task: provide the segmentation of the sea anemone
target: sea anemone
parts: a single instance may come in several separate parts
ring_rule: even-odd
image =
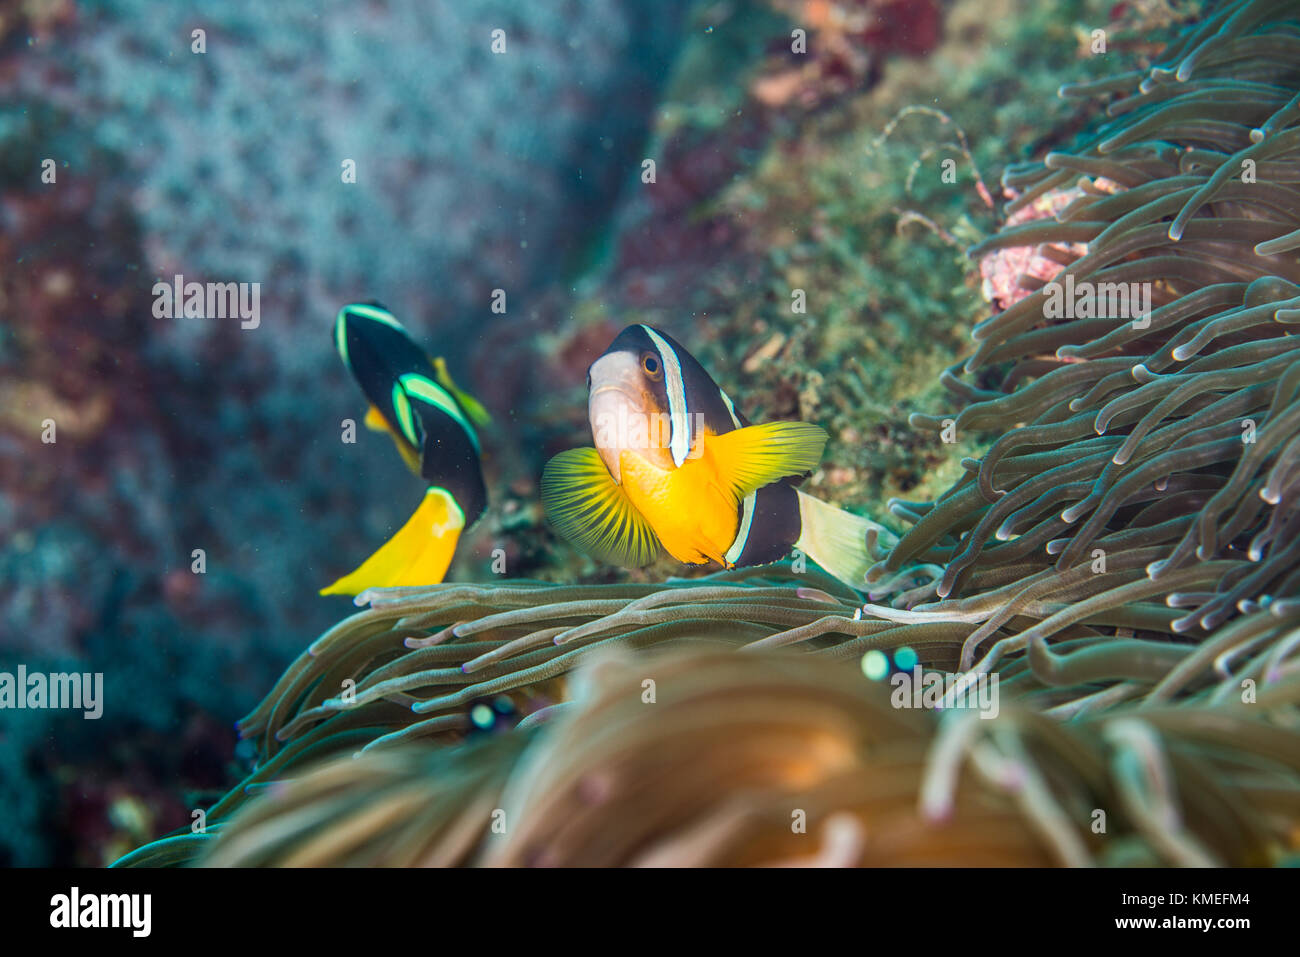
[[[571,709],[542,726],[454,748],[415,743],[339,759],[270,788],[208,836],[157,843],[133,861],[155,863],[181,850],[210,866],[542,865],[569,866],[1212,864],[1266,864],[1289,841],[1300,787],[1300,734],[1271,726],[1241,706],[1110,714],[1064,725],[1027,709],[1013,708],[989,722],[970,712],[938,722],[931,713],[894,708],[880,686],[866,684],[851,670],[815,656],[679,648],[632,654],[603,652],[579,669]]]
[[[833,580],[771,568],[654,588],[649,586],[445,585],[393,595],[330,630],[299,661],[240,728],[258,743],[262,759],[254,773],[207,812],[205,830],[160,840],[123,859],[123,864],[757,863],[806,858],[808,863],[1265,863],[1291,844],[1294,796],[1300,793],[1300,734],[1269,722],[1295,699],[1296,679],[1266,685],[1251,706],[1240,702],[1230,677],[1188,709],[1182,700],[1194,661],[1213,662],[1215,643],[1163,657],[1146,642],[1097,638],[1034,645],[998,672],[1009,702],[990,720],[955,710],[942,726],[927,712],[893,708],[883,686],[862,680],[862,652],[915,643],[918,660],[952,662],[960,649],[950,623],[898,624],[853,616],[850,593]],[[502,693],[517,696],[525,721],[508,734],[472,736],[471,703]],[[658,802],[667,784],[681,783],[672,814],[654,816],[636,802]],[[581,820],[582,846],[551,847],[561,822]],[[812,850],[789,820],[800,809],[821,836]],[[1249,615],[1223,630],[1224,635],[1266,631]],[[1098,841],[1091,830],[1099,809],[1115,821]],[[600,788],[607,780],[626,782],[621,805]],[[977,798],[958,785],[965,767],[974,775]],[[497,812],[506,815],[508,841],[491,830]],[[1282,622],[1280,602],[1257,614]],[[835,752],[834,776],[817,761]],[[1064,698],[1053,710],[1035,697]],[[1104,682],[1118,666],[1127,679]],[[354,682],[347,700],[333,692]],[[689,769],[712,768],[703,781]]]
[[[255,791],[293,767],[334,754],[386,749],[415,740],[458,742],[473,730],[472,705],[497,696],[510,696],[528,724],[538,723],[565,706],[565,675],[592,654],[614,647],[637,649],[698,639],[735,646],[798,643],[855,660],[859,652],[843,636],[889,630],[888,622],[853,622],[860,596],[836,580],[811,568],[798,576],[781,566],[740,570],[664,585],[558,585],[525,581],[374,590],[357,598],[371,605],[323,634],[291,665],[263,701],[237,724],[242,737],[253,740],[260,760],[254,773],[208,813],[208,821],[219,821]]]
[[[1150,654],[1186,658],[1178,686],[1207,681],[1210,663],[1234,661],[1236,677],[1277,678],[1281,672],[1264,668],[1272,646],[1295,628],[1295,607],[1284,600],[1300,583],[1300,350],[1291,328],[1300,318],[1300,127],[1300,21],[1281,3],[1228,4],[1170,46],[1161,66],[1062,91],[1068,97],[1136,91],[1109,104],[1106,121],[1079,150],[1049,153],[1042,162],[1013,166],[1003,177],[1012,216],[1054,191],[1076,191],[1055,214],[1007,227],[971,251],[979,258],[1010,247],[1032,247],[1036,259],[1057,263],[1054,277],[1021,276],[1028,294],[974,329],[976,352],[943,380],[965,407],[953,416],[912,416],[915,427],[1001,432],[982,459],[965,461],[966,474],[935,502],[892,502],[893,513],[913,526],[869,577],[881,578],[919,560],[943,566],[929,602],[914,607],[912,620],[968,622],[959,666],[986,672],[1010,651],[1027,648],[1049,655],[1043,642],[1073,625],[1128,642],[1143,632]],[[1107,678],[1125,678],[1127,653],[1111,640]],[[1136,312],[1128,292],[1150,296],[1150,312]],[[1169,641],[1198,641],[1208,635],[1214,654]],[[1243,616],[1230,632],[1217,631],[1236,616]]]

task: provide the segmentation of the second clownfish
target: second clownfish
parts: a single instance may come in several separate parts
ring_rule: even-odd
[[[477,429],[489,419],[478,402],[455,386],[442,359],[432,359],[416,345],[393,314],[379,304],[361,303],[344,307],[337,316],[334,333],[337,352],[370,403],[364,422],[370,429],[387,433],[410,468],[428,484],[421,503],[403,527],[354,571],[321,590],[321,594],[356,594],[370,587],[427,585],[443,581],[462,531],[474,523],[487,507],[487,494],[480,466],[480,447]]]

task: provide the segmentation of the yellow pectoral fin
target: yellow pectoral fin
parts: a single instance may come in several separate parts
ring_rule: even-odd
[[[421,504],[406,523],[379,549],[354,571],[320,591],[321,595],[338,594],[355,595],[371,587],[420,586],[442,582],[453,556],[464,524],[464,514],[450,494],[440,488],[429,488]]]
[[[760,488],[787,476],[797,475],[814,470],[820,462],[827,437],[823,429],[811,423],[782,421],[750,426],[725,433],[704,437],[705,453],[711,456],[719,481],[736,496],[737,501]]]
[[[577,547],[597,559],[624,567],[641,567],[654,561],[661,551],[661,544],[653,528],[629,500],[624,490],[615,482],[595,449],[583,448],[560,453],[547,464],[541,482],[541,498],[550,521],[561,535]]]
[[[390,432],[387,422],[378,408],[373,404],[368,407],[364,420],[364,424],[369,430],[380,432]]]
[[[414,474],[419,475],[421,470],[420,454],[401,436],[392,429],[377,407],[371,404],[364,419],[364,425],[371,430],[388,434],[393,441],[399,453],[408,467]]]
[[[420,475],[422,466],[420,453],[418,452],[403,439],[390,431],[390,436],[392,437],[397,450],[412,473]]]
[[[436,376],[440,385],[450,393],[475,425],[484,426],[490,424],[491,420],[490,416],[482,405],[472,396],[458,388],[447,370],[445,361],[442,357],[438,357],[433,360]]]

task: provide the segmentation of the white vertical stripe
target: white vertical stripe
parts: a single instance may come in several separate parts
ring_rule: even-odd
[[[720,395],[725,404],[735,428],[738,429],[742,428],[740,421],[735,411],[732,401],[723,389],[719,388]]]
[[[724,557],[727,563],[734,565],[740,558],[747,544],[751,528],[757,493],[756,491],[745,497],[742,503],[742,513],[736,537]],[[719,388],[719,392],[736,429],[742,428],[732,401],[725,391]]]
[[[681,366],[675,352],[663,338],[648,326],[642,325],[658,350],[664,373],[665,384],[669,405],[671,432],[670,449],[675,466],[680,467],[689,454],[691,445],[690,425]]]
[[[335,333],[337,351],[346,366],[351,370],[347,339],[347,308],[341,310],[337,315]]]
[[[739,559],[747,543],[751,527],[757,492],[752,492],[743,500],[741,521],[734,541],[724,556],[728,565],[734,565]]]
[[[743,500],[741,518],[736,536],[732,544],[724,556],[728,564],[735,564],[740,558],[747,543],[751,528],[757,492],[753,492]],[[719,388],[719,393],[724,403],[736,429],[742,428],[732,401],[725,391]]]
[[[404,327],[390,312],[382,308],[363,303],[361,304],[352,304],[346,307],[344,311],[348,311],[360,316],[380,322],[405,333]]]

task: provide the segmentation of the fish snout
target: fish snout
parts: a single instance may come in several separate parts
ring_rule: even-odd
[[[667,420],[654,406],[653,396],[649,393],[635,357],[620,353],[604,355],[593,364],[589,372],[589,420],[596,449],[615,481],[621,483],[619,458],[624,450],[633,452],[652,463],[663,467],[661,460],[667,456],[668,437],[660,435]]]

